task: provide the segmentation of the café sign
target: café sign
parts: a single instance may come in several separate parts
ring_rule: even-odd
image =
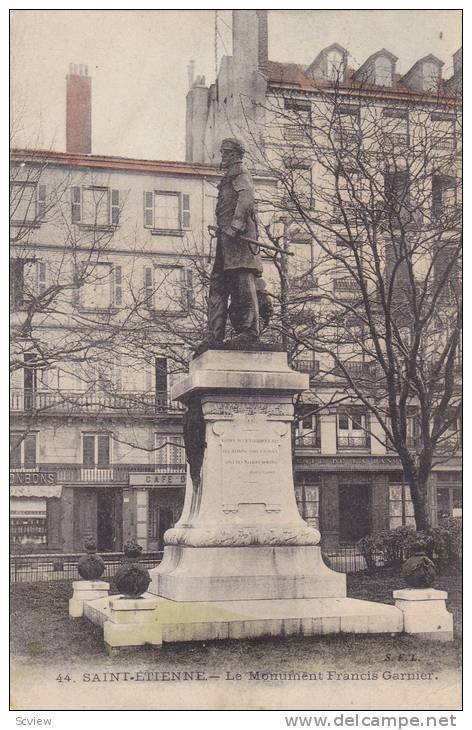
[[[137,487],[185,487],[186,481],[186,475],[185,471],[180,473],[133,473],[129,475],[129,485]]]

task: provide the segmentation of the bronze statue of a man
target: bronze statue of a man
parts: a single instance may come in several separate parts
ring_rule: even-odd
[[[255,217],[254,188],[252,177],[242,162],[245,151],[242,144],[239,140],[231,138],[223,140],[221,147],[221,167],[226,172],[220,183],[216,208],[216,220],[218,229],[215,259],[210,281],[208,308],[208,334],[206,340],[197,348],[197,353],[212,347],[221,347],[225,337],[226,322],[228,314],[236,335],[231,344],[241,350],[259,339],[259,314],[256,277],[262,277],[262,263],[258,251],[254,251],[254,247],[242,240],[240,236],[257,239],[257,226]]]

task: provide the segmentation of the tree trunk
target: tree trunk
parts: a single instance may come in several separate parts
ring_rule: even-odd
[[[410,484],[411,493],[413,505],[417,531],[422,531],[427,529],[431,526],[430,515],[428,507],[428,480],[421,482],[419,480]]]

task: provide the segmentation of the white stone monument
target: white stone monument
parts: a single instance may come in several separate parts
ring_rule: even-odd
[[[151,573],[150,593],[167,601],[162,620],[170,622],[173,604],[176,620],[168,633],[170,640],[201,639],[299,633],[310,635],[343,631],[396,632],[403,630],[402,614],[396,607],[346,598],[346,575],[331,570],[324,564],[319,546],[320,532],[305,523],[298,512],[293,485],[291,427],[294,411],[293,396],[309,388],[308,375],[295,372],[287,366],[287,354],[280,352],[206,351],[191,363],[189,375],[175,386],[172,396],[185,404],[196,398],[201,404],[205,426],[205,448],[201,477],[193,480],[188,476],[183,512],[177,524],[165,534],[164,560]],[[178,615],[187,615],[198,607],[200,616],[193,632],[188,622],[180,631]],[[166,626],[162,638],[166,640]]]

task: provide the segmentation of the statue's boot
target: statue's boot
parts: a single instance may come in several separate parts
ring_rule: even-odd
[[[195,349],[193,355],[193,360],[204,352],[208,350],[215,349],[221,349],[223,345],[223,341],[217,340],[213,338],[209,337],[203,340]]]

